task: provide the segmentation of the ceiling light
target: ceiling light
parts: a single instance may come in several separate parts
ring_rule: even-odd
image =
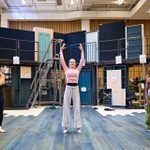
[[[123,4],[124,0],[119,0],[118,4],[121,5]]]
[[[126,2],[124,1],[126,0],[116,0],[111,2],[114,4],[121,5]]]
[[[25,5],[27,4],[26,0],[22,0],[22,4]]]
[[[74,4],[74,0],[70,0],[70,4],[73,5]]]

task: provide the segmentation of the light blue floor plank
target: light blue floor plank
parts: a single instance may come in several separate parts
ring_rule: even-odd
[[[81,107],[82,127],[82,134],[78,134],[76,130],[73,125],[73,111],[71,108],[71,122],[70,127],[67,134],[63,135],[63,130],[61,126],[62,113],[62,109],[56,109],[52,110],[50,109],[46,109],[38,116],[19,116],[15,117],[15,116],[4,117],[4,128],[8,131],[4,134],[0,134],[0,150],[61,150],[150,150],[150,133],[146,132],[145,127],[145,113],[134,113],[134,116],[129,115],[123,116],[119,115],[113,116],[109,115],[107,116],[103,116],[90,107]]]

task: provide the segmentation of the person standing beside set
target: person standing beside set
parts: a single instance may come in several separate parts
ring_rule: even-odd
[[[4,133],[5,131],[6,130],[2,129],[3,115],[4,107],[4,97],[3,90],[3,86],[5,83],[5,76],[2,71],[0,67],[0,133]]]
[[[147,131],[150,132],[150,68],[148,68],[146,80],[145,87],[145,100],[146,106],[145,104],[146,115],[145,124],[146,122]]]
[[[78,83],[79,75],[84,63],[84,49],[82,44],[80,42],[79,48],[81,52],[81,59],[79,64],[77,68],[76,65],[76,60],[72,58],[69,61],[69,68],[66,64],[64,58],[63,51],[65,48],[65,43],[63,43],[63,45],[60,49],[60,60],[63,68],[65,72],[66,82],[67,82],[64,94],[63,109],[62,123],[62,127],[64,128],[63,132],[64,134],[67,133],[67,129],[69,128],[70,122],[70,109],[71,97],[73,100],[74,118],[74,126],[77,130],[78,133],[81,133],[81,124],[80,107],[80,97]]]

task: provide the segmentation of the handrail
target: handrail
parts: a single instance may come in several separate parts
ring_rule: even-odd
[[[49,44],[47,49],[45,53],[39,66],[37,72],[36,70],[36,74],[31,84],[30,88],[31,90],[38,76],[39,72],[41,69],[43,62],[45,59],[50,47],[53,42],[53,39],[52,39]]]
[[[47,49],[45,53],[39,66],[37,72],[36,70],[36,74],[31,84],[30,89],[32,89],[34,84],[36,81],[39,73],[42,67],[42,65],[45,59],[47,54],[49,51],[49,49],[52,43],[55,42],[61,43],[64,41],[61,39],[51,39],[51,40]],[[38,83],[37,82],[37,84],[38,84]]]

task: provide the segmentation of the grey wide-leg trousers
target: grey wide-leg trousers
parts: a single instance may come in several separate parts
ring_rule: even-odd
[[[77,86],[66,86],[64,95],[63,108],[62,126],[64,128],[68,128],[70,125],[70,108],[71,98],[73,99],[73,103],[74,115],[74,127],[76,128],[80,128],[81,126],[80,108],[80,102],[79,87]]]

